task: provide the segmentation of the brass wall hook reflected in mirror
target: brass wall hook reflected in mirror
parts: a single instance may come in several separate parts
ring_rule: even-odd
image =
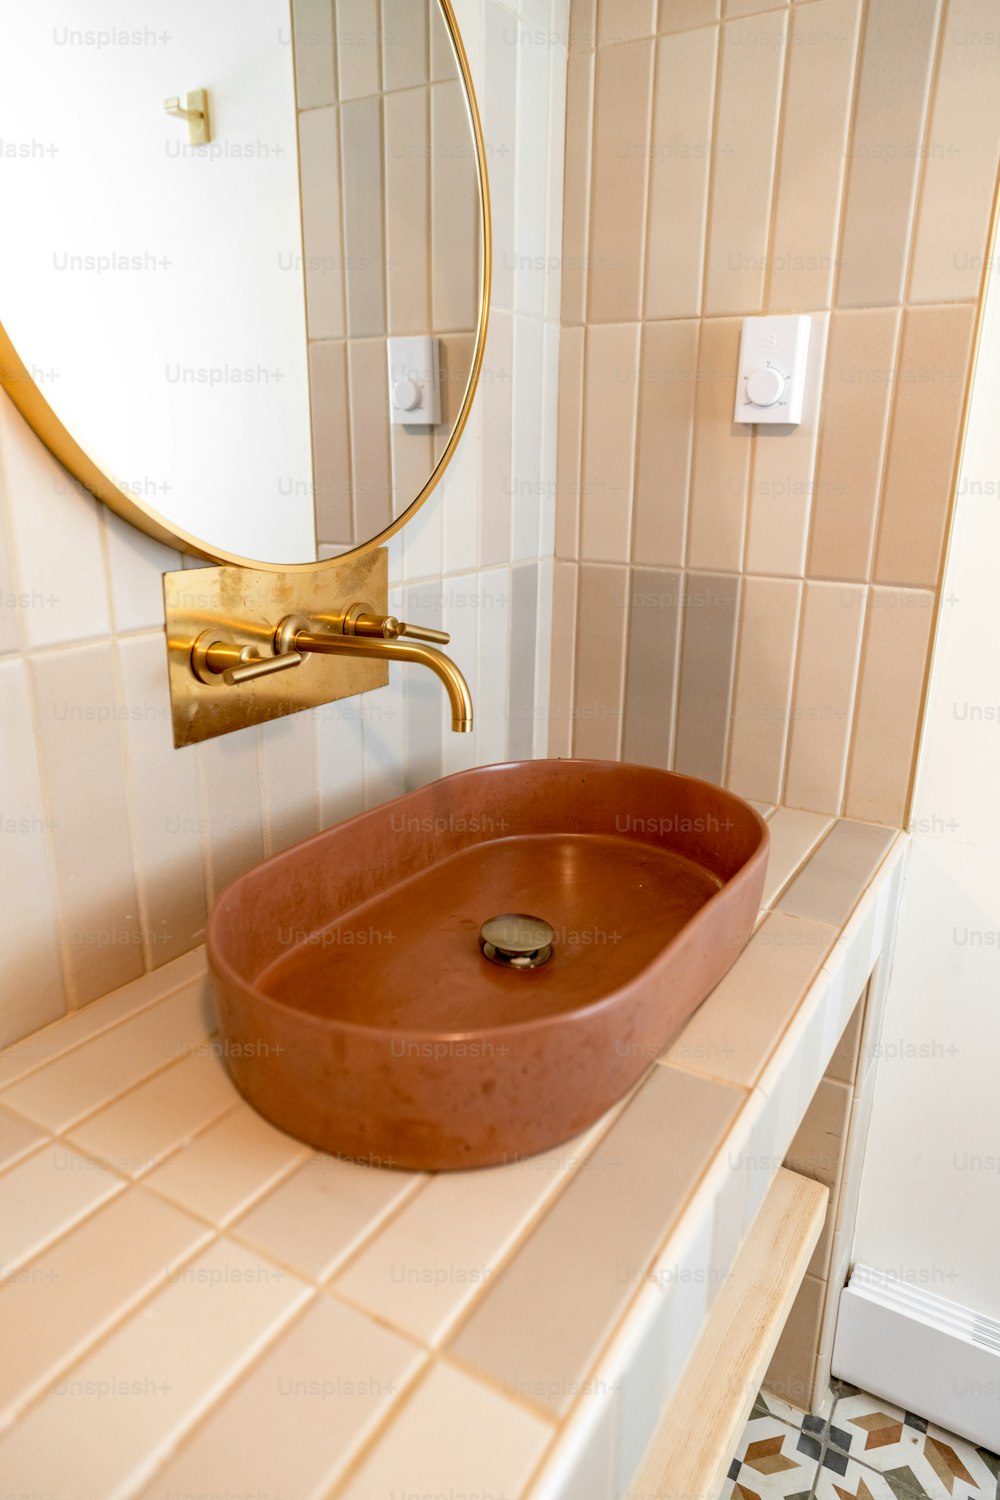
[[[168,115],[187,120],[189,132],[189,144],[194,145],[206,145],[211,140],[207,89],[199,88],[180,96],[171,96],[164,101],[164,109]]]

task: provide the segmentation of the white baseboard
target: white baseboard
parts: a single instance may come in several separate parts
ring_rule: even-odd
[[[832,1360],[832,1374],[993,1451],[1000,1449],[1000,1323],[927,1290],[859,1264],[841,1296]]]

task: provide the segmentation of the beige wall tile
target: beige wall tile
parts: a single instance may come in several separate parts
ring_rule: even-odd
[[[426,82],[429,76],[429,34],[427,5],[421,0],[381,0],[381,11],[383,86],[386,92],[413,89]],[[437,9],[437,0],[432,8]]]
[[[582,327],[563,327],[560,337],[558,391],[558,430],[555,552],[557,557],[570,559],[578,556],[580,515],[584,380],[584,331]]]
[[[596,44],[597,14],[597,0],[571,0],[569,7],[569,40],[571,52],[583,50],[593,50]]]
[[[709,244],[706,268],[705,313],[752,313],[763,307],[764,287],[787,18],[785,11],[729,21],[724,27],[709,222]]]
[[[433,326],[435,333],[476,329],[480,302],[479,277],[479,201],[475,162],[468,148],[469,128],[463,87],[457,79],[435,85],[431,91],[431,138],[433,159],[440,167],[432,172],[432,280]]]
[[[791,16],[790,61],[783,117],[767,305],[772,311],[797,311],[830,306],[853,87],[860,0],[820,0],[794,9]]]
[[[329,106],[299,115],[299,141],[303,236],[308,333],[311,340],[343,337],[345,325],[345,276],[341,216],[341,173],[338,110]]]
[[[990,215],[1000,151],[1000,121],[992,104],[1000,88],[1000,48],[996,44],[997,9],[991,0],[951,0],[947,13],[929,134],[935,150],[926,159],[914,246],[909,298],[913,302],[972,300],[978,298],[989,231]]]
[[[818,1352],[822,1314],[827,1284],[808,1274],[804,1279],[790,1311],[775,1353],[763,1381],[763,1388],[803,1411],[810,1409],[813,1374]]]
[[[645,316],[650,319],[698,315],[701,308],[715,83],[719,29],[708,27],[661,38],[657,43],[650,173],[648,247],[645,294]]]
[[[734,424],[733,414],[741,329],[740,319],[711,320],[702,323],[698,361],[693,464],[692,468],[687,562],[689,567],[739,569],[742,562],[752,427]]]
[[[262,1360],[142,1493],[144,1500],[168,1500],[186,1494],[315,1496],[326,1494],[412,1378],[420,1362],[420,1352],[393,1333],[350,1309],[325,1298],[314,1304],[267,1352]]]
[[[170,1284],[145,1306],[142,1317],[129,1320],[78,1365],[67,1388],[49,1392],[0,1443],[5,1479],[20,1489],[38,1486],[45,1493],[64,1496],[79,1492],[82,1464],[91,1494],[132,1494],[214,1399],[293,1313],[308,1293],[303,1283],[236,1246],[221,1241],[207,1249],[193,1264],[176,1273]],[[124,1381],[137,1393],[129,1399],[107,1399],[108,1390],[120,1389]]]
[[[311,343],[309,350],[310,385],[317,536],[320,541],[343,544],[352,542],[354,537],[352,508],[346,347],[344,342]]]
[[[389,440],[388,391],[385,342],[380,339],[352,340],[347,342],[348,380],[351,432],[351,472],[353,489],[355,537],[370,538],[388,525],[393,514],[392,473]]]
[[[292,0],[292,31],[294,51],[297,108],[301,111],[335,103],[337,90],[336,63],[333,23],[333,0]]]
[[[138,976],[143,970],[143,937],[138,913],[111,647],[104,643],[36,657],[31,662],[37,728],[50,818],[57,894],[63,929],[63,951],[72,1001],[79,1005]]]
[[[682,567],[684,562],[688,491],[695,415],[698,324],[695,320],[646,323],[643,328],[639,380],[635,507],[632,553],[633,561],[650,566]]]
[[[138,1190],[121,1193],[33,1261],[29,1272],[0,1287],[0,1309],[5,1331],[5,1357],[0,1366],[0,1426],[59,1373],[169,1275],[210,1237],[211,1231],[171,1205]]]
[[[553,756],[568,756],[572,753],[573,731],[573,695],[576,642],[577,594],[579,569],[575,563],[555,561],[553,577],[552,629],[550,679],[548,755]]]
[[[551,1437],[553,1428],[533,1413],[447,1365],[436,1364],[343,1491],[343,1500],[389,1500],[398,1490],[401,1473],[414,1493],[449,1494],[481,1492],[487,1482],[500,1496],[520,1493]]]
[[[346,265],[347,332],[349,337],[382,336],[386,330],[384,288],[383,152],[380,98],[352,99],[340,108],[343,186],[343,213]],[[341,58],[348,49],[340,47]]]
[[[566,131],[563,213],[563,265],[561,299],[561,314],[564,325],[581,324],[585,319],[588,278],[587,266],[589,235],[591,156],[591,137],[595,58],[593,51],[571,51],[567,78]],[[577,27],[577,11],[575,5],[571,11],[573,27]]]
[[[487,1374],[513,1395],[530,1396],[559,1416],[566,1412],[597,1353],[632,1296],[743,1099],[743,1093],[668,1067],[657,1067],[652,1073],[523,1246],[505,1273],[474,1311],[452,1345],[457,1356]],[[689,1146],[683,1154],[675,1150],[678,1131]],[[589,1249],[584,1262],[574,1250],[584,1241]]]
[[[625,322],[640,316],[649,131],[654,45],[651,38],[605,49],[597,52],[592,153],[591,215],[588,316],[592,322]]]
[[[929,587],[937,585],[953,488],[957,446],[959,442],[975,318],[974,306],[959,306],[909,309],[905,314],[882,502],[880,510],[873,576],[877,582]]]
[[[431,160],[429,90],[417,88],[386,97],[384,105],[386,197],[386,270],[388,305],[388,332],[394,335],[425,334],[434,327],[431,310],[431,267],[430,178]]]
[[[770,847],[766,877],[762,900],[764,906],[768,908],[804,862],[818,842],[832,825],[832,821],[827,815],[781,806],[774,813],[769,820]]]
[[[736,967],[725,976],[671,1044],[665,1061],[746,1089],[754,1087],[836,939],[835,929],[817,922],[775,913],[768,917],[755,932]],[[718,1044],[725,1037],[725,1048]]]
[[[590,325],[587,331],[583,434],[583,484],[581,530],[581,557],[588,561],[624,561],[629,558],[639,364],[639,324],[611,325]]]
[[[65,1012],[66,1004],[59,950],[58,922],[50,848],[51,822],[42,798],[25,666],[19,659],[0,663],[0,698],[5,706],[0,719],[0,800],[4,831],[0,846],[0,868],[4,895],[0,908],[0,940],[4,954],[4,976],[0,994],[0,1048],[60,1017]]]
[[[810,514],[813,502],[815,458],[822,416],[822,393],[826,354],[828,315],[818,314],[813,317],[801,424],[795,427],[760,425],[756,427],[745,566],[748,572],[799,577],[804,573]]]
[[[627,616],[628,570],[624,567],[584,565],[579,568],[579,589],[577,613],[577,641],[573,711],[573,753],[581,757],[616,759],[620,752],[624,667]]]
[[[0,1170],[5,1169],[28,1154],[45,1139],[44,1134],[28,1122],[6,1110],[0,1110]]]
[[[857,822],[838,822],[779,901],[780,909],[791,914],[825,922],[839,928],[844,924],[868,886],[896,836],[895,830]]]
[[[61,1141],[53,1141],[6,1171],[0,1179],[0,1268],[5,1279],[54,1240],[124,1187],[123,1181],[104,1167],[72,1150]]]
[[[214,1029],[216,1023],[205,976],[192,981],[173,994],[53,1060],[5,1089],[1,1101],[52,1130],[65,1130],[203,1042]]]
[[[336,32],[340,44],[338,48],[338,61],[340,96],[343,101],[379,93],[381,88],[379,0],[333,0]]]
[[[147,1175],[145,1182],[151,1189],[218,1225],[229,1221],[310,1154],[308,1147],[275,1129],[248,1106],[241,1104]]]
[[[682,30],[705,25],[720,18],[720,0],[660,0],[658,24],[660,32]]]
[[[919,718],[934,612],[934,595],[917,591],[875,588],[871,591],[845,806],[846,816],[899,826],[904,823],[919,726]]]
[[[657,0],[598,0],[597,27],[597,43],[599,47],[650,36],[656,29]]]
[[[625,691],[623,757],[630,762],[670,768],[673,762],[675,713],[677,696],[683,574],[635,567],[631,574],[627,668]]]
[[[680,677],[674,759],[674,769],[717,783],[724,779],[730,724],[730,706],[733,683],[741,579],[733,574],[691,573],[685,574]]]
[[[788,4],[790,0],[723,0],[723,16],[728,17],[735,17],[748,15],[763,11],[769,11]]]
[[[740,795],[777,803],[781,795],[802,587],[798,580],[747,577],[744,583],[727,784]]]
[[[833,1189],[839,1181],[842,1171],[853,1091],[849,1085],[824,1078],[820,1082],[786,1154],[784,1164],[791,1170],[822,1183]]]
[[[865,23],[858,102],[848,161],[848,178],[837,292],[838,306],[888,305],[901,301],[912,222],[940,0],[910,0],[904,9],[892,0],[870,0]]]
[[[830,1060],[825,1077],[844,1083],[853,1083],[856,1075],[860,1048],[861,1032],[865,1017],[866,992],[858,1002]]]
[[[790,806],[839,813],[843,794],[867,592],[862,586],[809,582],[806,586],[793,703],[784,799]]]
[[[857,311],[837,311],[831,316],[830,341],[822,403],[823,424],[817,459],[808,565],[810,576],[863,581],[869,577],[894,378],[900,315],[899,309],[868,309]]]

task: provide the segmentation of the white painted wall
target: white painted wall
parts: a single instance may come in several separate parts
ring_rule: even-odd
[[[994,260],[959,487],[957,513],[948,562],[912,824],[913,844],[906,881],[864,1177],[854,1259],[883,1269],[987,1315],[1000,1319],[1000,582],[1000,270]]]
[[[289,0],[159,0],[139,6],[128,0],[31,0],[31,4],[5,7],[0,65],[0,319],[66,425],[114,476],[186,529],[231,551],[273,561],[301,561],[316,555],[311,495],[278,496],[281,475],[312,474],[294,91]],[[214,140],[207,148],[190,148],[186,124],[164,114],[163,99],[202,86],[209,88]]]

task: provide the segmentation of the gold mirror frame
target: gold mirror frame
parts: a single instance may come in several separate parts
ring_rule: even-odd
[[[461,406],[448,442],[422,489],[404,511],[376,536],[330,559],[291,564],[267,562],[219,550],[169,522],[167,518],[117,485],[106,469],[61,421],[35,382],[0,321],[0,384],[31,428],[69,473],[91,494],[132,525],[163,544],[215,563],[269,572],[310,573],[320,569],[332,569],[382,546],[408,522],[431,494],[449,464],[466,425],[482,367],[487,331],[492,268],[491,214],[484,136],[469,64],[451,0],[439,0],[464,87],[466,108],[475,143],[480,207],[480,305],[476,343]]]

